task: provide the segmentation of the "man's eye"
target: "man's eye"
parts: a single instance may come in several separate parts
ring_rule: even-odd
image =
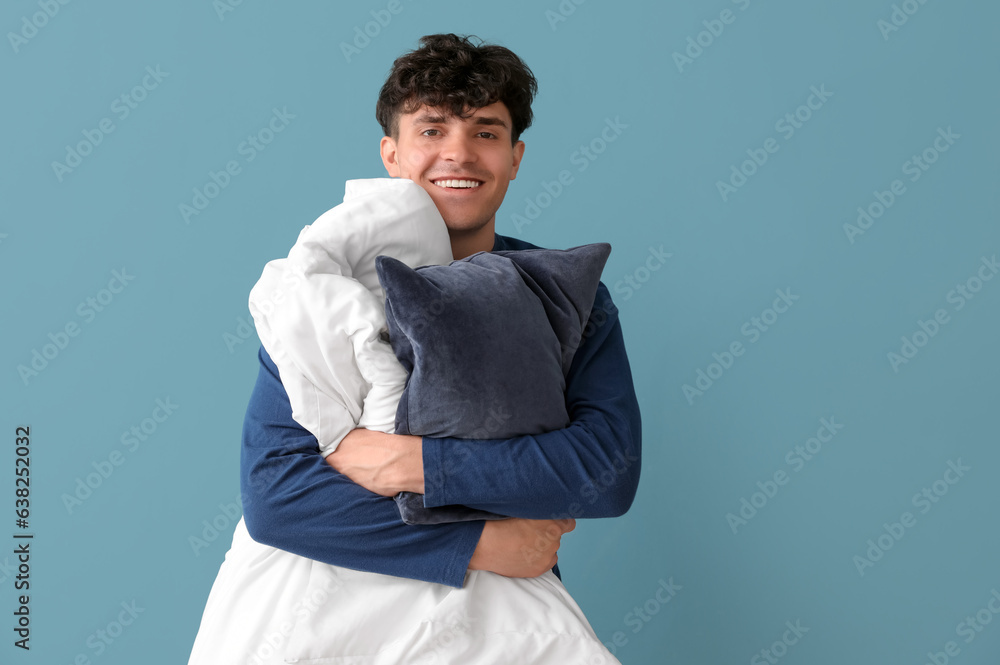
[[[434,129],[427,129],[422,132],[422,135],[428,135],[428,132],[438,132],[438,130]]]
[[[490,132],[487,132],[483,131],[485,132],[481,132],[478,134],[486,136],[488,138],[496,138],[496,135]]]

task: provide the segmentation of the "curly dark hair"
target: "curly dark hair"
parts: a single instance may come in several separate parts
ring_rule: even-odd
[[[456,117],[467,118],[475,110],[499,101],[507,107],[512,119],[512,144],[517,142],[522,134],[532,123],[531,103],[537,92],[537,82],[532,72],[518,56],[503,46],[471,42],[470,36],[462,37],[450,33],[423,36],[420,40],[420,47],[397,58],[379,94],[375,115],[386,136],[398,139],[400,115],[413,112],[423,104],[433,107],[446,107]]]

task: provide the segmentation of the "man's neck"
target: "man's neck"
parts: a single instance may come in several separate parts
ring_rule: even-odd
[[[492,251],[495,241],[494,221],[492,219],[489,223],[478,229],[466,231],[457,231],[449,230],[453,258],[458,260],[480,251]]]

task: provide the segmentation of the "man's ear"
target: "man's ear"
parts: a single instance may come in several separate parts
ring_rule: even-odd
[[[400,167],[397,158],[397,151],[396,142],[389,136],[384,136],[380,142],[380,152],[383,163],[390,177],[400,177]]]
[[[519,140],[513,147],[513,159],[510,180],[515,180],[525,148],[524,142]]]

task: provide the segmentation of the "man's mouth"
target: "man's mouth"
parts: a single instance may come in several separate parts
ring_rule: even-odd
[[[482,183],[474,180],[458,179],[449,179],[445,180],[437,180],[431,181],[440,188],[461,189],[473,189],[479,187]]]

